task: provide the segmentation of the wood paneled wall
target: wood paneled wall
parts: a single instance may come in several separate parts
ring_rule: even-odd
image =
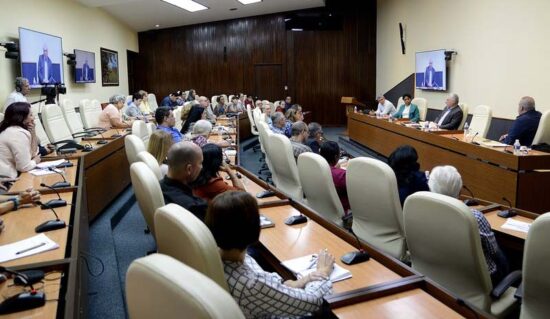
[[[324,125],[346,125],[345,112],[339,101],[341,96],[354,96],[366,102],[373,103],[375,98],[376,46],[376,1],[360,1],[346,9],[338,9],[344,18],[343,29],[338,31],[316,31],[294,32],[285,30],[284,18],[288,13],[254,17],[139,33],[139,59],[142,67],[136,70],[136,85],[156,94],[159,100],[173,90],[193,88],[200,94],[210,97],[215,94],[242,92],[273,101],[281,99],[288,94],[307,111],[312,111],[305,121],[317,121]],[[283,88],[288,85],[288,92]]]

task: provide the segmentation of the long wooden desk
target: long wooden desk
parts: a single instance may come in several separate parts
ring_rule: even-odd
[[[43,194],[54,193],[54,191],[46,187],[43,187],[39,184],[53,185],[54,183],[63,181],[63,177],[56,173],[40,176],[35,176],[28,172],[23,172],[9,190],[9,194],[17,194],[31,188],[38,190]],[[66,179],[71,185],[69,188],[75,189],[77,187],[78,159],[74,159],[69,161],[73,164],[73,166],[59,169]],[[61,189],[57,189],[58,191],[62,191]]]
[[[526,156],[518,156],[505,152],[503,148],[494,148],[484,147],[445,136],[445,132],[432,133],[404,126],[396,122],[392,122],[357,113],[349,113],[348,118],[349,138],[376,152],[388,157],[398,146],[406,144],[413,146],[417,150],[422,170],[429,170],[438,165],[453,165],[458,169],[466,186],[471,189],[475,196],[493,202],[505,204],[503,197],[509,200],[514,206],[537,213],[541,213],[550,210],[550,198],[545,190],[545,186],[550,184],[550,164],[550,154],[534,152]]]

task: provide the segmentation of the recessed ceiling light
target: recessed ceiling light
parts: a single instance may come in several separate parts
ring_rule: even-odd
[[[303,29],[301,28],[292,28],[291,31],[298,32],[303,31]]]
[[[245,5],[255,3],[261,2],[263,0],[237,0],[241,3]]]
[[[161,26],[158,24],[156,24],[155,27],[158,28]]]
[[[194,12],[207,9],[209,8],[199,3],[195,2],[191,0],[161,0],[163,1],[183,9],[188,11],[190,12]]]

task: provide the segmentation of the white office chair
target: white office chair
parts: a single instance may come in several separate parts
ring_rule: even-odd
[[[76,147],[80,148],[80,146],[75,146],[80,142],[80,138],[74,139],[64,118],[60,107],[55,104],[48,104],[43,107],[42,112],[42,120],[44,127],[45,131],[49,138],[51,144],[55,145],[60,144],[70,144]],[[82,136],[88,135],[84,133]]]
[[[130,165],[136,162],[140,161],[137,155],[141,152],[146,151],[145,144],[144,146],[143,140],[136,136],[132,135],[126,135],[125,138],[125,152],[127,156],[128,161]]]
[[[132,262],[126,275],[126,299],[128,306],[129,319],[146,319],[153,318],[174,319],[179,318],[216,319],[220,318],[245,319],[244,315],[231,295],[213,281],[194,269],[169,256],[158,254],[153,254],[146,257],[140,258]]]
[[[307,199],[307,205],[314,210],[325,219],[331,221],[336,224],[341,225],[344,214],[344,210],[335,188],[330,167],[326,160],[320,155],[310,152],[299,154],[297,166],[301,184],[305,195]]]
[[[234,96],[235,95],[229,95],[227,102],[229,103],[233,101],[232,100]]]
[[[136,162],[130,165],[130,173],[133,189],[141,211],[152,235],[155,237],[154,216],[156,209],[165,205],[163,194],[160,185],[159,181],[151,169],[144,162]]]
[[[469,128],[470,133],[473,137],[476,134],[481,137],[485,138],[491,124],[492,114],[492,110],[490,106],[482,105],[478,105],[474,110],[471,122],[470,121]]]
[[[273,111],[275,111],[279,106],[281,102],[282,101],[275,101],[274,103],[274,107]]]
[[[550,304],[547,300],[550,293],[550,280],[548,276],[548,269],[550,269],[550,247],[548,244],[550,241],[550,213],[546,213],[536,218],[529,230],[525,244],[523,263],[523,294],[520,319],[526,319],[547,318],[550,313]]]
[[[462,121],[461,122],[458,128],[458,130],[462,130],[467,119],[469,109],[467,104],[465,103],[460,103],[459,106],[461,109],[463,113]]]
[[[404,101],[401,95],[398,100],[396,105],[394,105],[397,111],[398,109],[399,111],[399,107],[402,105],[404,105]]]
[[[86,99],[81,100],[79,110],[80,108],[80,115],[82,119],[83,126],[87,129],[94,128],[98,127],[99,119],[102,112],[101,104],[96,103]],[[93,100],[96,101],[98,100]]]
[[[533,145],[544,143],[550,144],[550,109],[542,114],[539,124],[539,125],[534,138],[532,144]]]
[[[210,100],[212,106],[212,110],[215,111],[217,107],[218,99],[218,95],[214,95],[213,97],[212,95],[211,102]]]
[[[267,150],[273,169],[272,175],[276,175],[276,187],[292,199],[302,202],[303,200],[303,192],[298,173],[298,170],[290,141],[286,136],[279,134],[274,134],[269,139],[268,143],[270,144]]]
[[[181,130],[183,123],[183,122],[181,119],[181,114],[183,107],[177,107],[173,112],[173,114],[175,118],[175,126],[174,126],[178,131]]]
[[[39,109],[40,109],[39,105],[35,104],[31,106],[31,112],[32,112],[35,119],[35,133],[37,137],[40,141],[40,145],[45,147],[48,144],[50,144],[50,140],[44,128],[41,120],[41,116],[39,113]]]
[[[146,151],[142,151],[137,154],[138,161],[145,163],[151,170],[155,175],[158,180],[160,180],[164,177],[162,174],[159,163],[158,162],[153,155]]]
[[[350,206],[353,213],[353,231],[360,238],[368,243],[398,259],[407,260],[407,248],[403,228],[403,217],[395,174],[390,166],[379,160],[361,157],[350,160],[347,168],[346,181]]]
[[[174,204],[169,204],[157,209],[154,217],[155,225],[157,232],[157,244],[159,253],[165,254],[171,256],[202,273],[211,279],[227,291],[229,291],[224,275],[223,267],[216,242],[213,236],[207,226],[193,214],[181,206]]]
[[[152,93],[149,93],[148,96],[148,101],[151,111],[152,112],[154,113],[158,107],[158,104],[156,99],[156,95]]]
[[[0,113],[0,124],[4,119],[4,114],[2,113]]]
[[[411,103],[416,105],[418,108],[419,109],[420,121],[425,121],[427,112],[427,100],[423,98],[414,98],[411,102]]]
[[[135,120],[132,124],[132,135],[136,136],[142,139],[145,146],[145,148],[147,148],[149,139],[149,131],[145,122],[141,120]]]
[[[157,127],[155,123],[149,122],[150,123],[146,123],[146,124],[148,131],[150,137],[152,133],[156,131]]]
[[[71,133],[73,135],[81,133],[86,133],[82,121],[81,117],[76,113],[75,106],[73,101],[69,99],[64,99],[63,104],[61,107],[61,110]],[[87,134],[92,134],[94,132],[87,132]]]
[[[274,174],[274,169],[268,154],[267,149],[270,145],[269,145],[268,141],[270,141],[273,135],[274,135],[269,128],[268,124],[264,121],[260,121],[258,124],[258,130],[259,134],[258,137],[260,144],[260,148],[261,152],[265,155],[265,162],[269,170],[272,174],[271,179],[276,186],[278,182],[276,174]]]
[[[253,120],[254,118],[254,123],[256,123],[256,128],[258,131],[258,126],[259,122],[264,121],[265,121],[265,116],[264,118],[262,111],[258,108],[254,108],[256,109],[252,110]]]
[[[251,129],[251,133],[256,136],[259,135],[256,124],[254,121],[252,110],[249,104],[246,107],[247,113],[250,123]]]
[[[512,287],[504,288],[500,298],[492,297],[493,288],[482,248],[477,221],[471,211],[463,202],[451,197],[430,192],[417,192],[406,199],[404,206],[404,225],[413,268],[477,307],[497,317],[502,318],[511,313],[517,305],[514,295],[516,289]]]

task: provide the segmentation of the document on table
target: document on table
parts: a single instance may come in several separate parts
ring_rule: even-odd
[[[58,160],[42,162],[36,165],[36,167],[42,169],[50,167],[56,167],[56,166],[61,164],[65,162],[67,160],[63,159],[59,159],[61,160]]]
[[[491,147],[505,147],[508,145],[497,141],[496,141],[485,139],[482,140],[480,140],[479,143],[484,146]],[[476,142],[478,141],[477,139]]]
[[[0,263],[12,260],[29,256],[47,251],[52,250],[59,248],[59,245],[55,242],[42,233],[38,235],[13,243],[0,246]]]
[[[261,214],[260,215],[260,224],[261,228],[268,228],[275,227],[275,223],[269,218]]]
[[[51,174],[62,173],[62,171],[58,169],[54,169],[54,171],[50,171],[49,169],[43,169],[37,168],[30,171],[28,172],[34,176],[42,176]]]
[[[282,262],[282,265],[289,269],[291,271],[299,278],[306,276],[310,273],[316,270],[317,254],[312,254]],[[334,283],[335,282],[347,279],[352,277],[351,272],[335,263],[334,268],[330,276],[330,280]]]
[[[517,231],[526,233],[528,232],[531,225],[531,223],[524,222],[516,220],[512,218],[508,218],[505,223],[500,227],[502,228]]]

